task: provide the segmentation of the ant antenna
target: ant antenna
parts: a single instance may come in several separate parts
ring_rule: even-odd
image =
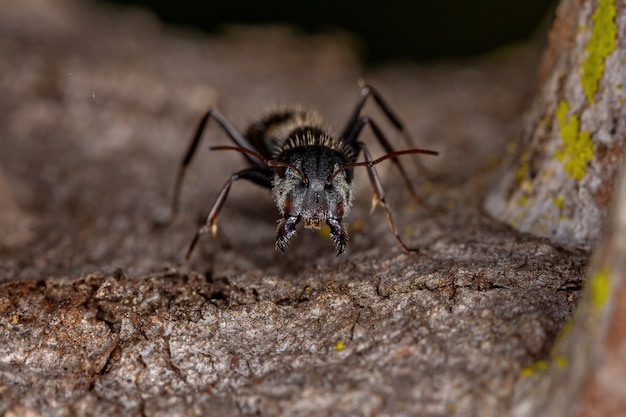
[[[342,166],[333,173],[326,181],[326,185],[330,185],[338,174],[343,171],[350,168],[363,166],[367,167],[371,167],[385,160],[396,157],[401,155],[410,154],[427,154],[436,156],[439,155],[439,152],[423,149],[408,149],[410,150],[405,150],[390,152],[379,158],[375,160],[362,162],[349,163]]]
[[[308,179],[304,173],[297,167],[293,165],[288,163],[275,160],[269,160],[259,153],[255,151],[243,147],[235,146],[212,146],[208,148],[211,151],[217,151],[230,150],[248,154],[256,158],[262,162],[269,167],[281,167],[290,168],[294,170],[301,178],[305,184],[308,184]]]

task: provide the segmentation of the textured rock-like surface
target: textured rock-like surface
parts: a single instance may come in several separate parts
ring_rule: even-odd
[[[334,36],[304,37],[285,29],[239,29],[216,39],[169,32],[147,15],[106,11],[73,1],[0,3],[0,163],[6,184],[0,196],[22,227],[0,253],[0,412],[8,416],[161,415],[504,415],[510,410],[517,383],[531,365],[545,358],[576,303],[588,253],[561,249],[541,238],[520,234],[485,217],[480,210],[481,199],[498,175],[492,168],[519,131],[519,118],[534,69],[535,52],[531,47],[462,67],[386,67],[363,73],[348,39]],[[239,155],[199,153],[188,176],[178,221],[166,229],[154,229],[154,222],[168,206],[175,170],[199,115],[214,104],[239,127],[270,105],[287,101],[318,109],[332,126],[340,126],[356,98],[358,77],[378,87],[404,120],[419,146],[443,151],[444,157],[423,161],[437,182],[423,180],[409,157],[405,163],[435,213],[411,203],[395,170],[379,169],[405,241],[422,249],[420,254],[405,255],[398,247],[380,210],[368,216],[370,192],[364,172],[357,174],[357,202],[351,214],[351,237],[346,254],[335,258],[331,242],[319,234],[301,231],[286,255],[276,254],[273,241],[277,213],[268,191],[237,183],[220,218],[220,238],[203,238],[191,262],[180,263],[198,222],[229,174],[244,166]],[[371,103],[366,109],[399,144],[380,112]],[[213,127],[207,132],[206,143],[228,143],[223,134]]]
[[[626,131],[626,6],[623,1],[601,0],[564,0],[560,3],[541,67],[538,91],[530,108],[526,113],[524,132],[518,160],[497,188],[489,197],[486,206],[489,213],[519,230],[550,238],[557,243],[571,247],[591,248],[599,239],[602,224],[607,211],[623,155]]]
[[[603,239],[595,254],[586,286],[573,317],[562,330],[557,343],[551,350],[548,361],[539,361],[527,369],[527,380],[518,384],[513,416],[626,416],[626,328],[623,321],[626,310],[626,263],[623,256],[626,251],[626,172],[623,170],[607,222]]]

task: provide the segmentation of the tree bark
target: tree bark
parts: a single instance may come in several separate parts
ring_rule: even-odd
[[[490,214],[522,231],[549,238],[560,245],[590,249],[597,241],[612,193],[622,157],[626,132],[626,36],[626,2],[606,0],[563,0],[560,4],[538,75],[538,91],[525,117],[525,128],[520,151],[513,169],[505,175],[498,188],[492,192],[486,201],[486,209]]]
[[[525,130],[516,163],[486,200],[486,210],[497,218],[522,231],[549,238],[557,244],[594,250],[595,256],[583,294],[573,317],[563,328],[547,360],[540,360],[522,370],[522,377],[518,383],[512,412],[513,416],[626,416],[626,384],[624,380],[626,369],[626,335],[622,321],[626,307],[626,266],[624,262],[626,225],[626,175],[624,171],[614,201],[610,204],[623,157],[626,132],[626,91],[626,2],[606,0],[561,0],[538,75],[537,92],[526,115]],[[604,221],[611,204],[612,212]]]
[[[626,171],[623,170],[604,236],[595,254],[586,286],[573,317],[562,329],[555,345],[551,350],[549,360],[538,362],[527,369],[518,385],[512,414],[516,417],[545,416],[626,416],[626,329],[623,322],[626,312],[626,265],[624,261],[626,228]]]

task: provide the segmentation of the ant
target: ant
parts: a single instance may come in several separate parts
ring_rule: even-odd
[[[179,168],[174,188],[170,221],[174,219],[178,212],[181,187],[185,173],[194,155],[206,126],[211,118],[217,122],[236,146],[213,146],[208,149],[215,151],[236,151],[242,153],[249,163],[249,167],[232,174],[221,190],[207,217],[204,225],[200,227],[191,243],[186,255],[188,260],[196,244],[202,235],[210,230],[215,238],[217,231],[217,218],[227,198],[230,188],[235,181],[243,179],[272,190],[275,202],[282,217],[276,230],[276,249],[284,252],[290,239],[296,234],[296,225],[302,220],[306,228],[320,229],[323,220],[330,228],[330,235],[338,255],[344,251],[348,240],[347,230],[342,220],[353,204],[353,171],[355,167],[366,167],[373,190],[372,210],[379,204],[384,208],[391,231],[397,241],[406,252],[418,251],[409,247],[402,241],[397,230],[378,175],[374,165],[389,159],[395,164],[413,197],[419,199],[398,157],[407,154],[420,154],[439,155],[436,151],[421,149],[394,150],[380,128],[369,116],[360,113],[369,96],[373,99],[394,127],[411,143],[410,138],[404,126],[377,90],[369,85],[362,84],[359,96],[340,135],[334,138],[323,129],[321,120],[316,113],[300,109],[285,109],[273,111],[250,125],[244,134],[237,130],[220,112],[213,108],[209,109],[200,120]],[[369,125],[386,154],[378,159],[373,159],[365,143],[357,139],[365,125]],[[365,162],[356,162],[362,152]]]

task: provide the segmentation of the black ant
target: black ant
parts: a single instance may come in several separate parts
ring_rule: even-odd
[[[353,168],[362,166],[366,167],[373,190],[373,208],[377,202],[384,208],[391,231],[402,248],[408,252],[418,250],[409,247],[403,242],[397,231],[377,173],[373,166],[389,158],[396,165],[413,197],[417,196],[405,171],[397,157],[406,154],[422,154],[439,155],[434,150],[416,149],[395,151],[377,124],[368,115],[361,115],[361,111],[368,97],[372,97],[391,123],[411,142],[404,126],[376,89],[368,85],[362,85],[359,96],[344,128],[338,137],[331,136],[321,126],[321,121],[315,113],[299,109],[273,111],[249,126],[245,134],[241,133],[215,109],[211,109],[202,117],[179,168],[173,195],[171,217],[172,221],[178,213],[180,192],[184,174],[194,155],[209,119],[214,118],[237,146],[214,146],[209,149],[214,151],[229,150],[241,152],[251,166],[233,174],[223,187],[209,213],[203,226],[199,228],[186,254],[188,260],[200,236],[210,230],[215,237],[217,230],[217,218],[225,202],[233,182],[244,179],[271,190],[282,217],[276,230],[276,248],[284,252],[290,239],[296,234],[296,225],[302,220],[306,228],[320,229],[323,220],[330,228],[330,235],[339,256],[344,250],[348,239],[346,228],[342,220],[350,209],[353,201]],[[386,154],[374,161],[364,143],[358,140],[364,125],[369,125]],[[365,162],[356,162],[361,152]]]

